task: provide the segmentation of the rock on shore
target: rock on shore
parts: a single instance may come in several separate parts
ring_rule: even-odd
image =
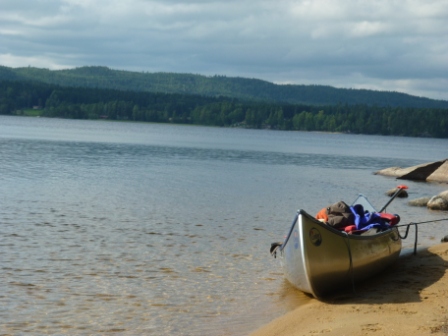
[[[394,177],[398,179],[403,179],[423,181],[442,182],[448,182],[448,158],[440,161],[426,163],[419,165],[406,168],[396,167],[392,167],[388,168],[375,172],[375,174]]]
[[[432,162],[406,168],[396,167],[391,167],[375,172],[375,174],[380,175],[395,177],[398,179],[403,179],[433,182],[443,182],[448,183],[448,158],[440,161]],[[417,206],[426,206],[430,209],[435,210],[448,210],[448,190],[429,198],[422,198],[410,201],[408,205]],[[389,190],[387,194],[393,193],[393,190]],[[406,197],[407,195],[402,194],[401,197]]]
[[[412,200],[408,202],[409,205],[414,206],[425,206],[430,209],[433,210],[448,210],[448,190],[446,190],[430,198],[431,197],[424,197]]]

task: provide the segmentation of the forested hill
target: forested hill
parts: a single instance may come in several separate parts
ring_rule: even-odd
[[[448,101],[436,100],[395,92],[352,89],[343,89],[319,85],[280,85],[261,80],[235,77],[217,76],[210,77],[192,74],[160,73],[150,73],[115,70],[104,67],[84,67],[66,70],[50,70],[31,67],[21,68],[11,68],[0,66],[0,80],[27,81],[39,82],[67,87],[99,88],[143,92],[188,94],[215,97],[221,96],[246,100],[253,100],[271,103],[280,103],[318,105],[332,105],[337,104],[423,108],[448,108]]]

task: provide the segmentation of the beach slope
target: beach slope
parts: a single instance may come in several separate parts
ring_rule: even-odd
[[[385,272],[355,287],[355,293],[351,292],[340,293],[328,298],[323,302],[313,299],[308,303],[260,328],[251,335],[254,336],[317,335],[321,334],[342,335],[404,335],[408,336],[427,335],[448,335],[448,243],[443,243],[424,250],[418,251],[417,256],[409,255],[401,257],[397,263]]]

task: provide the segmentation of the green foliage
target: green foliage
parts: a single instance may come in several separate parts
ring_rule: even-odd
[[[0,114],[39,115],[46,117],[57,117],[61,118],[126,120],[165,123],[177,123],[231,127],[262,128],[284,130],[316,131],[409,136],[424,136],[448,138],[448,108],[421,107],[377,106],[365,104],[330,104],[326,105],[298,104],[249,100],[243,100],[221,96],[214,97],[199,95],[172,93],[162,93],[82,87],[70,87],[26,81],[0,79]],[[106,68],[93,68],[99,76],[112,71]],[[78,73],[86,72],[94,78],[91,69],[81,68]],[[49,76],[55,73],[48,71]],[[0,75],[3,70],[0,66]]]
[[[340,104],[378,106],[387,106],[425,108],[448,108],[448,101],[436,100],[408,95],[403,93],[352,89],[341,89],[328,86],[316,85],[277,85],[263,80],[221,76],[209,77],[191,74],[161,73],[150,73],[113,70],[106,67],[91,67],[50,71],[52,70],[28,67],[24,68],[14,68],[0,67],[0,80],[11,80],[39,82],[64,87],[102,88],[123,91],[188,94],[215,97],[223,96],[246,100],[277,104],[281,103],[292,104],[320,105],[322,106]]]
[[[15,111],[16,113],[16,115],[30,116],[35,117],[41,116],[43,112],[43,110],[39,109],[26,109],[24,110],[19,110]]]

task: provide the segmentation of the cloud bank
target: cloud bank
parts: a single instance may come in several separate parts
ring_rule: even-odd
[[[71,68],[87,65],[101,65],[123,70],[157,72],[171,72],[235,76],[264,79],[275,83],[320,84],[338,87],[398,91],[431,98],[448,100],[448,2],[444,0],[380,0],[374,1],[352,0],[228,0],[224,1],[186,0],[33,0],[3,0],[0,4],[0,65],[15,67],[31,66],[53,69]]]

